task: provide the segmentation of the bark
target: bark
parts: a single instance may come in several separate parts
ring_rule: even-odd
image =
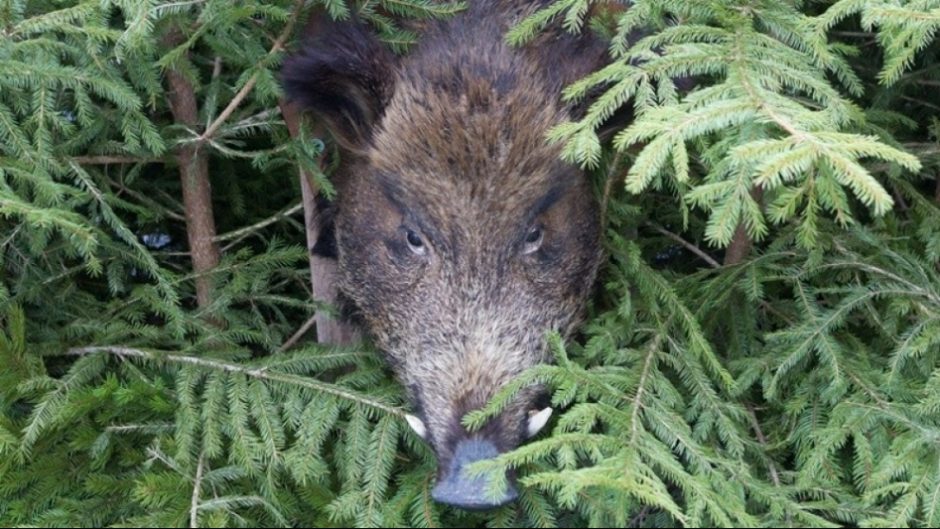
[[[727,266],[731,266],[739,264],[745,260],[749,255],[753,245],[752,241],[747,233],[743,220],[737,227],[730,244],[725,254],[723,265]],[[754,200],[759,203],[762,201],[763,189],[756,185],[751,191],[751,195]]]
[[[216,230],[213,211],[210,179],[207,153],[198,142],[190,142],[179,147],[176,154],[179,167],[189,246],[193,267],[196,277],[196,292],[198,308],[204,308],[210,305],[213,299],[211,271],[216,268],[220,260],[220,252],[214,241]],[[193,85],[188,79],[177,70],[171,68],[166,71],[168,86],[167,97],[170,109],[176,123],[181,124],[192,130],[198,130],[198,106]],[[177,30],[167,36],[165,42],[170,45],[180,43],[183,37]]]
[[[318,191],[310,175],[301,169],[299,177],[302,194],[313,299],[335,307],[338,296],[338,265],[336,260],[313,255],[312,250],[318,239],[321,228],[315,199]],[[346,345],[356,343],[361,340],[360,332],[354,325],[332,317],[323,311],[315,315],[318,342],[327,344]],[[282,100],[279,106],[292,138],[298,137],[301,125],[300,110],[294,105]]]
[[[935,194],[935,201],[939,206],[940,204],[940,175],[939,173],[936,179]]]

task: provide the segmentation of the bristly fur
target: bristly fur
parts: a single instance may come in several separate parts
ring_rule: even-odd
[[[567,335],[580,318],[600,261],[598,211],[585,173],[560,161],[558,147],[546,144],[546,131],[582,111],[561,101],[562,87],[603,64],[607,57],[603,44],[590,37],[551,31],[527,47],[514,48],[505,43],[505,30],[538,7],[532,3],[503,1],[474,3],[466,13],[428,28],[416,50],[402,60],[374,52],[378,42],[355,24],[338,24],[286,62],[284,77],[288,92],[326,120],[346,152],[335,221],[342,289],[357,306],[370,331],[408,389],[443,469],[457,441],[469,435],[459,423],[465,413],[483,406],[497,390],[526,369],[547,360],[545,336],[552,329]],[[524,441],[527,413],[535,405],[536,389],[521,394],[511,407],[477,433],[505,452]],[[521,253],[525,237],[535,226],[544,233],[541,248],[530,254]],[[408,229],[420,235],[427,253],[419,256],[407,246]]]

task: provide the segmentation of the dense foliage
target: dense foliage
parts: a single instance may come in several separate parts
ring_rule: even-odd
[[[559,415],[537,440],[475,469],[483,473],[516,467],[523,486],[519,503],[483,514],[443,508],[429,499],[436,464],[427,447],[405,425],[403,392],[370,348],[318,346],[307,322],[322,305],[312,302],[298,172],[302,167],[328,196],[332,189],[317,160],[330,141],[288,132],[276,72],[312,9],[369,23],[396,52],[403,53],[421,34],[402,20],[449,17],[464,6],[427,0],[271,1],[0,0],[0,521],[3,525],[132,526],[144,525],[479,526],[940,526],[940,43],[940,0],[638,0],[634,2],[553,1],[506,36],[521,45],[550,23],[607,36],[613,64],[567,88],[566,98],[601,93],[582,121],[559,126],[546,141],[563,142],[565,159],[592,169],[603,204],[609,260],[581,334],[569,343],[551,338],[556,363],[534,369],[465,421],[477,425],[526,383],[546,383]],[[221,258],[208,269],[193,266],[187,244],[194,208],[185,199],[189,159],[203,160],[212,184],[211,204],[202,204],[219,231],[211,236]],[[594,130],[625,104],[633,107],[636,119],[606,146]],[[195,99],[196,120],[181,119],[180,87]],[[210,288],[211,297],[196,297],[199,280]]]

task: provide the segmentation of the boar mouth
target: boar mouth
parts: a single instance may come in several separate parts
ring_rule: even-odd
[[[516,500],[519,495],[513,474],[507,475],[509,485],[501,495],[494,497],[486,493],[492,480],[485,475],[472,476],[467,474],[466,468],[474,463],[498,457],[501,452],[491,441],[481,438],[471,437],[458,441],[452,456],[447,462],[441,461],[438,479],[432,491],[432,498],[437,502],[469,510],[485,510],[500,507]],[[525,429],[527,438],[534,437],[545,427],[553,412],[553,407],[547,407],[539,411],[533,409],[529,414]],[[407,423],[419,437],[427,441],[428,431],[423,421],[418,417],[409,414],[405,416]]]
[[[491,441],[477,439],[466,439],[460,441],[456,446],[453,457],[442,471],[432,492],[432,498],[438,502],[470,510],[486,510],[506,505],[518,498],[518,491],[514,484],[514,479],[510,476],[509,485],[503,494],[494,498],[486,493],[491,480],[485,475],[470,477],[465,468],[473,463],[497,457],[501,453]]]

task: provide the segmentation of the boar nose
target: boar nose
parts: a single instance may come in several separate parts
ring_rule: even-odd
[[[432,498],[438,502],[466,509],[488,509],[498,507],[513,501],[518,498],[518,492],[512,482],[501,497],[493,498],[487,495],[486,491],[489,481],[485,475],[474,477],[468,477],[464,471],[467,466],[475,462],[496,457],[499,453],[498,449],[490,441],[475,439],[469,439],[458,442],[453,457],[439,479],[432,492]]]

